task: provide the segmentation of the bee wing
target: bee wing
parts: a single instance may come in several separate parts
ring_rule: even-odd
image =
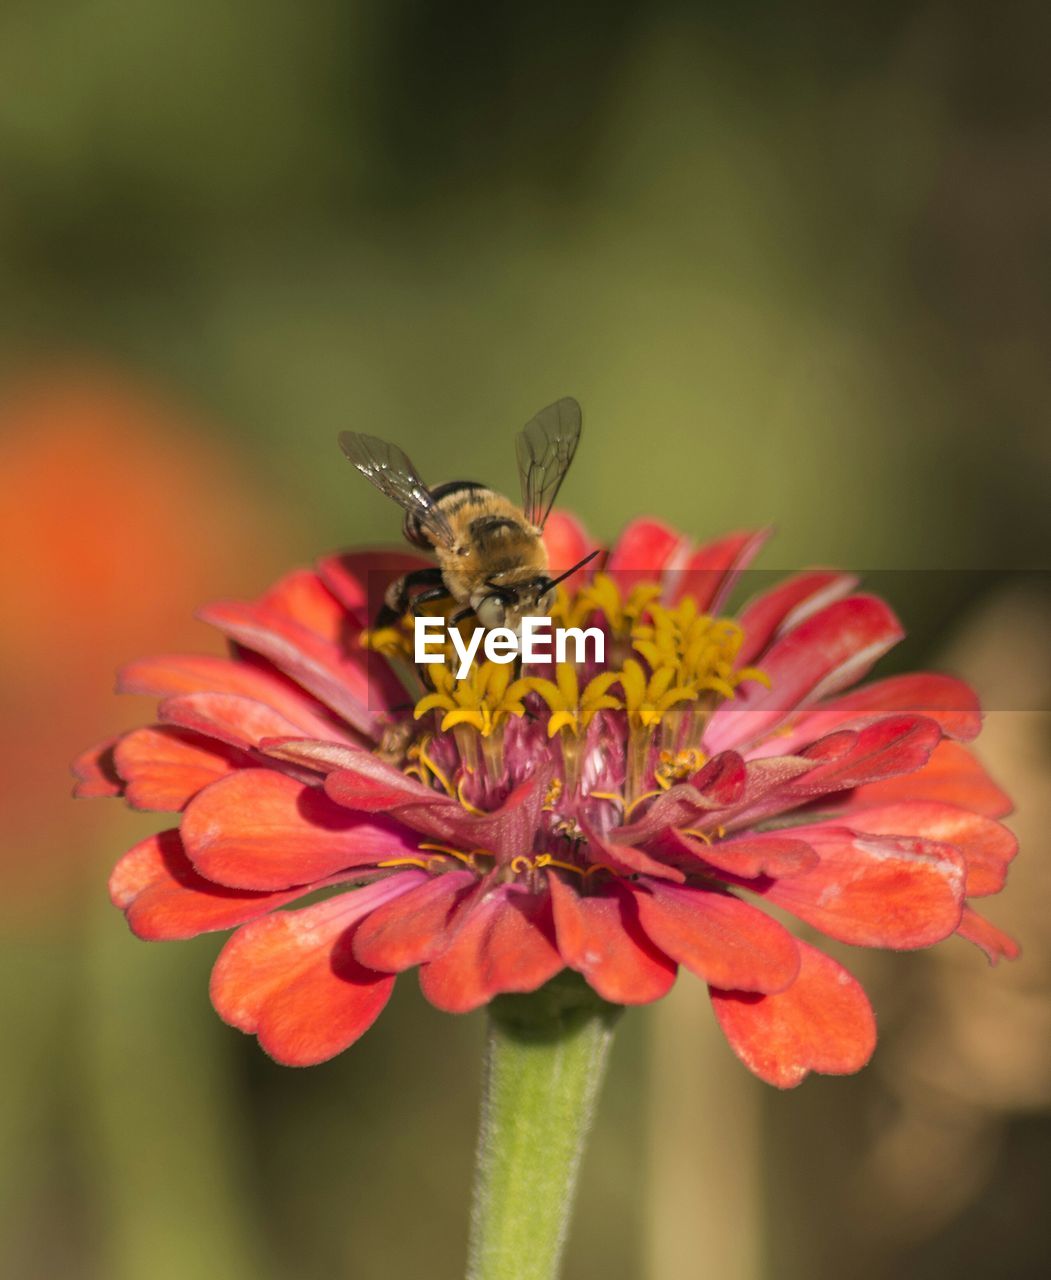
[[[543,528],[578,445],[581,428],[581,409],[576,399],[565,397],[540,411],[516,437],[516,449],[522,489],[523,510],[528,520],[537,527]]]
[[[408,456],[397,446],[375,437],[345,430],[339,436],[340,447],[351,462],[377,489],[419,520],[420,525],[438,546],[451,547],[456,540],[449,521],[416,471]]]

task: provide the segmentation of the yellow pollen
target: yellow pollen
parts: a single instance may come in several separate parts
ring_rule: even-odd
[[[601,613],[613,634],[627,635],[636,621],[645,614],[650,604],[660,596],[661,589],[658,583],[641,583],[634,586],[625,601],[618,586],[610,575],[600,572],[572,600],[560,588],[556,595],[556,602],[551,615],[561,626],[580,626],[594,613]]]
[[[695,700],[698,692],[692,686],[676,684],[676,668],[671,664],[658,665],[648,677],[638,660],[627,658],[619,678],[624,694],[624,703],[629,723],[633,728],[647,730],[655,728],[670,709],[678,703]]]
[[[411,662],[414,657],[414,646],[411,623],[406,620],[412,616],[408,614],[398,625],[375,629],[368,629],[361,632],[358,642],[360,647],[365,648],[391,658],[403,658]]]
[[[593,863],[583,867],[560,860],[547,852],[532,856],[524,855],[516,855],[509,864],[511,870],[516,874],[553,867],[566,871],[585,879],[600,871],[605,871],[614,875],[620,874],[615,868],[603,863]]]
[[[672,608],[654,602],[648,609],[648,622],[635,624],[631,632],[633,647],[655,672],[663,668],[671,668],[674,687],[693,689],[696,695],[708,689],[725,698],[733,698],[738,685],[747,679],[769,685],[769,679],[755,667],[735,667],[744,636],[741,626],[731,619],[714,617],[699,613],[693,597],[686,597]]]
[[[538,677],[525,677],[519,683],[529,691],[537,693],[547,705],[551,713],[547,729],[549,738],[564,729],[577,737],[583,734],[597,712],[604,709],[621,709],[625,704],[608,693],[609,688],[620,680],[618,672],[604,672],[590,680],[581,694],[575,665],[567,662],[559,665],[556,671],[556,681]]]
[[[626,819],[630,817],[637,807],[645,801],[659,796],[663,794],[662,790],[658,789],[645,792],[637,797],[626,807],[624,815]]]
[[[455,678],[447,666],[434,664],[430,666],[435,691],[426,695],[415,705],[414,716],[417,720],[431,710],[445,711],[440,726],[443,733],[461,724],[475,728],[482,737],[489,737],[510,716],[521,717],[525,710],[522,698],[529,689],[525,680],[511,681],[510,665],[484,662],[475,667],[461,681]]]
[[[466,777],[461,777],[458,782],[456,788],[456,796],[462,807],[475,816],[486,816],[485,811],[479,808],[466,799],[463,793],[464,785],[466,781]]]
[[[659,762],[655,771],[655,779],[659,787],[667,790],[676,782],[696,772],[705,762],[705,755],[695,747],[675,752],[661,750],[659,757]]]
[[[686,828],[682,828],[682,834],[698,839],[707,845],[711,845],[714,839],[721,839],[725,834],[725,830],[721,825],[715,828],[713,833],[707,833],[698,829]]]
[[[447,794],[452,797],[455,793],[450,781],[446,775],[434,762],[427,752],[427,747],[431,739],[431,735],[424,735],[419,741],[409,748],[406,754],[410,760],[419,761],[418,765],[413,764],[406,768],[405,773],[416,772],[423,782],[428,782],[424,769],[434,776]]]
[[[421,843],[418,848],[422,851],[433,851],[450,856],[462,862],[473,870],[479,870],[475,859],[480,856],[494,859],[494,854],[490,851],[482,849],[475,849],[465,852],[446,845],[434,843]]]

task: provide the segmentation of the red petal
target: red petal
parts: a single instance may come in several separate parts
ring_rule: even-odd
[[[564,967],[554,942],[550,900],[522,892],[510,885],[504,885],[475,899],[460,912],[445,950],[419,970],[421,988],[426,998],[437,1008],[454,1013],[468,1012],[488,1002],[493,996],[506,992],[529,992],[540,987]]]
[[[828,804],[838,812],[844,808],[844,790],[877,779],[903,774],[913,775],[929,757],[942,732],[934,722],[920,717],[897,716],[878,721],[857,730],[847,730],[827,736],[808,747],[803,756],[769,757],[747,762],[748,780],[743,800],[726,810],[708,814],[708,822],[734,831],[746,828],[805,803],[831,796]]]
[[[972,942],[984,951],[991,965],[996,965],[1002,957],[1012,961],[1021,955],[1021,947],[1016,940],[969,907],[965,906],[958,932],[960,936]]]
[[[646,843],[670,828],[713,827],[733,823],[749,821],[752,813],[776,812],[800,803],[790,788],[791,782],[815,767],[803,757],[783,757],[745,763],[745,788],[739,798],[722,808],[689,784],[678,784],[646,804],[642,817],[614,831],[618,843]],[[788,797],[784,802],[779,797],[783,794]],[[717,794],[727,794],[717,787]]]
[[[266,704],[297,726],[297,736],[332,738],[336,723],[315,700],[279,673],[244,661],[203,655],[164,655],[132,662],[121,669],[118,680],[118,691],[161,698],[208,692],[238,694]]]
[[[710,845],[681,831],[673,831],[666,834],[660,845],[660,857],[674,860],[676,854],[687,854],[690,861],[677,864],[695,871],[698,863],[744,879],[765,876],[776,878],[795,875],[817,864],[818,857],[814,850],[803,841],[777,832],[750,834],[712,841]]]
[[[120,738],[114,737],[94,746],[77,757],[71,766],[75,781],[73,792],[74,798],[110,798],[123,794],[123,782],[116,770],[114,758],[114,749]]]
[[[276,587],[257,603],[219,602],[199,612],[200,617],[252,651],[263,656],[360,731],[376,737],[380,727],[380,717],[404,699],[404,690],[385,660],[353,645],[353,639],[344,634],[348,614],[315,575],[301,572]]]
[[[848,594],[856,585],[857,577],[835,571],[815,570],[793,576],[746,604],[737,618],[744,631],[744,640],[738,658],[740,665],[753,665],[774,637],[801,621],[807,615]]]
[[[111,901],[126,912],[129,926],[138,937],[148,940],[186,939],[206,932],[230,928],[254,919],[302,895],[306,891],[302,886],[282,893],[263,893],[218,886],[200,876],[187,858],[176,829],[151,836],[134,847],[119,860],[110,877],[109,886]]]
[[[395,978],[364,969],[351,953],[352,925],[370,910],[416,883],[421,873],[407,872],[301,910],[280,912],[243,927],[227,942],[212,972],[211,993],[214,1006],[224,1021],[248,1033],[257,1033],[261,1046],[280,1063],[298,1066],[323,1062],[350,1046],[373,1023],[389,998]]]
[[[635,895],[640,921],[645,932],[660,949],[708,982],[733,989],[770,992],[785,989],[793,980],[798,970],[797,942],[784,927],[760,911],[728,894],[703,889],[672,885],[647,877],[638,883],[650,892],[637,889]]]
[[[295,724],[266,704],[242,695],[210,692],[199,692],[166,699],[160,704],[159,713],[162,720],[210,737],[233,746],[247,749],[258,748],[262,741],[269,738],[300,736],[300,731]],[[328,738],[352,742],[333,726],[327,730]]]
[[[714,713],[705,734],[705,747],[709,754],[752,741],[776,728],[800,705],[837,691],[861,678],[884,653],[902,638],[904,633],[895,615],[883,601],[871,596],[857,595],[830,604],[781,636],[763,657],[762,668],[772,683],[769,689],[757,684],[744,684],[734,699],[722,703]]]
[[[955,806],[929,801],[904,801],[852,812],[850,822],[851,828],[875,834],[911,835],[952,845],[962,854],[967,868],[966,893],[969,897],[991,895],[1003,888],[1009,864],[1017,853],[1018,843],[1013,833],[996,821]]]
[[[711,990],[714,1014],[735,1053],[749,1069],[762,1079],[781,1088],[795,1087],[812,1070],[826,1074],[852,1074],[868,1063],[876,1043],[876,1026],[872,1009],[860,984],[836,962],[803,942],[798,943],[801,963],[798,979],[784,992],[764,996],[725,990]]]
[[[598,545],[576,518],[564,510],[558,509],[552,511],[544,527],[543,542],[547,552],[550,576],[556,577],[583,559]],[[571,592],[579,588],[592,572],[593,564],[579,570],[565,581],[566,588]]]
[[[676,964],[655,947],[640,927],[632,893],[614,881],[601,886],[594,895],[582,896],[549,871],[549,878],[558,948],[566,964],[584,975],[591,987],[606,1000],[618,1004],[639,1004],[651,1002],[665,995],[675,981]]]
[[[328,589],[352,616],[354,624],[360,629],[370,626],[383,603],[386,589],[394,579],[413,570],[429,566],[429,562],[421,557],[407,552],[384,550],[367,550],[327,557],[318,563],[318,574]]]
[[[367,967],[386,972],[399,972],[434,958],[445,942],[449,925],[464,899],[479,883],[472,871],[449,872],[428,878],[402,895],[372,912],[355,931],[353,948],[356,958]]]
[[[950,741],[943,741],[936,747],[925,766],[907,776],[891,778],[859,787],[841,803],[846,811],[887,803],[912,800],[930,800],[952,804],[995,818],[1001,817],[1011,812],[1013,805],[1009,797],[995,784],[981,764],[965,747]]]
[[[116,766],[125,781],[125,795],[130,805],[138,809],[178,812],[204,787],[251,762],[247,755],[198,735],[173,728],[154,726],[128,733],[119,743],[114,754]]]
[[[675,575],[671,598],[674,603],[686,595],[693,596],[700,612],[715,613],[727,597],[737,578],[759,551],[771,533],[768,528],[733,533],[703,545],[690,555],[681,573]]]
[[[765,885],[754,882],[747,886],[832,937],[857,945],[912,949],[934,944],[958,928],[962,906],[965,869],[962,857],[950,846],[906,836],[870,836],[841,826],[819,825],[793,828],[793,836],[805,840],[820,855],[817,867]]]
[[[261,739],[259,748],[267,756],[323,773],[352,768],[364,748],[336,742],[307,739],[278,737]]]
[[[370,752],[363,752],[353,755],[348,754],[336,769],[325,780],[326,793],[336,802],[349,808],[370,812],[393,811],[404,808],[424,808],[454,805],[461,808],[456,802],[420,782]]]
[[[874,682],[862,688],[799,713],[794,719],[787,733],[783,730],[751,754],[790,754],[819,737],[844,728],[856,728],[886,715],[906,713],[933,720],[947,736],[964,740],[974,739],[981,727],[981,715],[977,697],[968,685],[952,677],[933,674],[917,674],[893,677]]]
[[[724,808],[736,803],[744,793],[747,781],[747,767],[742,757],[735,751],[723,751],[706,762],[704,767],[690,779],[690,783],[713,808]]]
[[[941,739],[940,726],[927,718],[903,714],[889,716],[866,725],[856,731],[832,734],[806,748],[802,756],[819,762],[815,768],[791,784],[791,789],[802,795],[816,795],[859,786],[876,779],[913,773],[925,764]]]
[[[324,785],[327,793],[339,804],[365,812],[385,812],[432,839],[466,850],[481,848],[493,853],[499,861],[508,861],[524,849],[532,849],[551,768],[538,765],[530,778],[515,787],[499,808],[480,816],[468,813],[456,800],[425,786],[368,752],[360,752],[348,767],[327,775]]]
[[[379,818],[366,818],[334,803],[321,791],[269,769],[243,769],[213,784],[200,793],[186,809],[181,829],[186,850],[197,869],[210,880],[233,887],[272,890],[310,883],[349,868],[365,866],[416,854],[418,842],[395,824]]]
[[[689,551],[689,539],[663,523],[641,517],[629,524],[611,550],[604,571],[613,577],[623,596],[634,586],[641,581],[659,581],[665,569],[684,567]]]

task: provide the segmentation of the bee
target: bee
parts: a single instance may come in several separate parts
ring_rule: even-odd
[[[475,481],[450,481],[428,489],[406,454],[397,446],[368,435],[347,431],[339,435],[340,448],[354,465],[374,486],[405,510],[403,533],[409,543],[433,555],[438,564],[406,573],[388,586],[375,626],[389,626],[411,608],[414,614],[424,605],[450,599],[462,607],[452,618],[454,624],[474,614],[484,628],[507,627],[518,633],[523,617],[548,612],[554,587],[593,556],[553,580],[548,573],[548,559],[542,538],[544,527],[577,448],[581,429],[581,409],[576,400],[567,396],[541,410],[515,438],[522,493],[522,505]]]

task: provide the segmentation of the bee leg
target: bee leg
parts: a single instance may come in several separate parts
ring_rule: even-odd
[[[443,586],[440,568],[433,566],[412,571],[391,582],[386,591],[383,604],[377,613],[373,628],[379,629],[391,626],[402,617],[410,605],[410,592],[413,587],[423,586],[434,588],[441,586],[440,595],[448,594]],[[429,591],[423,594],[430,595]]]
[[[413,598],[410,606],[414,616],[419,616],[418,612],[418,608],[421,604],[430,603],[440,599],[449,599],[449,592],[443,585],[422,592]]]

